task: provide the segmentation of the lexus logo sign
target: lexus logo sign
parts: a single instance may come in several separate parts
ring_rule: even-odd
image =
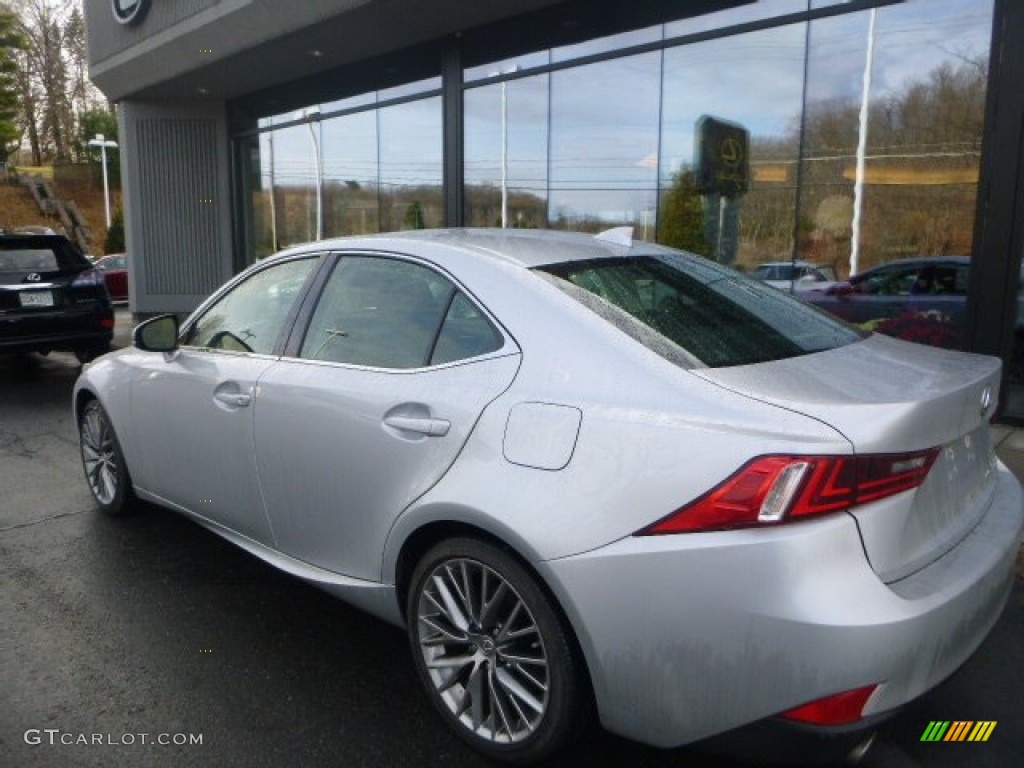
[[[144,17],[148,11],[151,0],[111,0],[113,14],[116,20],[122,24],[131,25],[139,23]]]

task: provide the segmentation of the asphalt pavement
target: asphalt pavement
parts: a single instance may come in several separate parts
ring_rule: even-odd
[[[69,399],[78,368],[71,356],[55,354],[23,364],[0,358],[0,768],[227,766],[488,766],[445,728],[419,690],[403,633],[275,570],[175,514],[145,504],[129,518],[109,519],[95,513],[82,475]],[[1019,765],[1024,748],[1024,582],[1018,581],[1002,618],[981,650],[953,677],[884,726],[862,765],[878,768],[999,768]],[[599,733],[554,766],[726,766],[739,764],[694,748],[662,752]],[[926,727],[935,720],[997,722],[987,743],[921,742]],[[1024,434],[999,430],[1000,451],[1024,470]]]

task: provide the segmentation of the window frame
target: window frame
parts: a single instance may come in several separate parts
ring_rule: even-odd
[[[234,356],[275,359],[282,355],[286,341],[291,335],[296,319],[307,302],[315,287],[322,278],[326,254],[322,250],[293,254],[281,259],[274,258],[261,262],[239,274],[216,291],[195,310],[181,326],[178,337],[178,345],[181,350],[196,351],[206,354],[224,354]],[[284,318],[281,329],[269,353],[213,348],[186,344],[185,340],[199,322],[225,298],[244,283],[262,273],[273,268],[304,260],[312,260],[320,263],[314,263],[301,288],[295,301]]]
[[[506,328],[483,303],[459,280],[450,272],[434,262],[408,254],[391,251],[361,248],[350,250],[334,250],[329,253],[321,268],[319,278],[306,296],[301,309],[291,327],[291,331],[280,356],[291,361],[312,365],[397,374],[408,374],[442,369],[521,353],[520,349]],[[316,360],[301,356],[301,350],[311,326],[314,315],[330,278],[341,260],[347,257],[359,257],[394,260],[413,264],[428,269],[449,281],[455,289],[452,300],[460,293],[481,313],[502,338],[502,344],[496,349],[483,354],[442,363],[410,368],[393,368],[324,360]],[[447,309],[437,330],[438,337],[443,329],[448,314]]]

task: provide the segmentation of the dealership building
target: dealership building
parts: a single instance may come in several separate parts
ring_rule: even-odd
[[[942,320],[943,343],[1004,358],[1004,415],[1024,420],[1024,307],[1019,308],[1024,206],[1024,3],[1014,0],[510,0],[92,0],[85,3],[91,78],[117,104],[132,311],[138,316],[191,310],[228,277],[284,246],[335,236],[427,227],[500,226],[595,231],[628,224],[638,239],[683,247],[748,270],[767,262],[808,261],[834,269],[840,278],[897,258],[958,255],[971,257],[952,283],[947,308],[906,315],[904,325]]]

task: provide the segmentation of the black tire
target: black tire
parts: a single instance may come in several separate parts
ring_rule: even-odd
[[[106,515],[121,516],[131,511],[135,497],[121,447],[106,412],[97,400],[93,399],[85,404],[80,413],[78,422],[80,451],[87,482],[97,508]]]
[[[436,709],[461,738],[489,758],[516,764],[534,763],[554,754],[579,737],[591,712],[589,688],[584,669],[562,615],[532,574],[513,556],[495,545],[473,538],[457,538],[435,544],[421,559],[414,570],[407,600],[408,635],[419,678]],[[454,609],[446,610],[443,590],[453,598]],[[461,584],[457,595],[448,588]]]

